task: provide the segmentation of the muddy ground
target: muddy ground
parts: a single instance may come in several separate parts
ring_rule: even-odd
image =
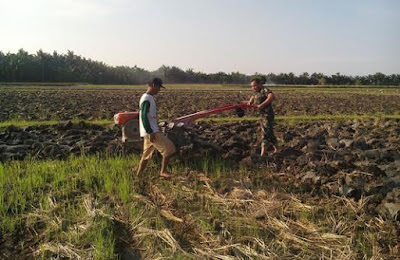
[[[0,89],[0,121],[13,119],[40,120],[68,120],[76,118],[85,119],[111,119],[115,113],[123,111],[138,110],[138,102],[144,90],[122,90],[118,89],[112,90],[53,90],[39,89],[35,90],[13,89]],[[276,115],[309,115],[332,114],[366,114],[380,113],[391,114],[400,112],[400,95],[376,95],[357,93],[316,93],[281,91],[276,88],[275,93],[277,97],[275,104]],[[170,90],[161,93],[156,97],[160,118],[171,119],[198,111],[217,107],[225,104],[236,103],[241,100],[248,100],[251,94],[249,90],[237,91],[239,90],[223,91],[216,90],[210,91],[179,90],[175,91]]]
[[[264,168],[275,173],[284,181],[293,183],[303,191],[316,192],[348,197],[357,201],[362,197],[367,198],[369,212],[400,220],[400,120],[361,120],[357,119],[340,122],[313,122],[294,124],[278,124],[275,128],[279,143],[279,151],[266,157],[259,157],[258,123],[250,121],[223,124],[200,122],[179,134],[185,137],[186,143],[181,143],[179,160],[191,160],[206,156],[221,157],[232,162],[237,167]],[[20,128],[10,127],[0,130],[0,160],[4,162],[10,160],[21,160],[27,157],[42,159],[63,159],[72,154],[98,154],[106,156],[133,153],[140,153],[140,149],[125,149],[120,141],[121,131],[118,127],[111,128],[82,122],[77,124],[66,121],[54,126],[40,126]]]

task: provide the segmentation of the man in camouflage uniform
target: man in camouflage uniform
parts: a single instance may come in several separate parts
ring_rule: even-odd
[[[251,86],[254,92],[249,101],[247,102],[250,104],[256,104],[258,108],[260,116],[260,124],[262,132],[261,156],[265,155],[268,144],[272,145],[275,153],[277,150],[276,146],[277,140],[273,132],[274,118],[274,113],[273,109],[272,102],[275,98],[274,92],[263,86],[262,80],[258,78],[254,78],[251,82]]]

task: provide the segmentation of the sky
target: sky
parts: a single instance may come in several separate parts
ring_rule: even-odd
[[[223,72],[239,72],[247,74],[262,73],[288,73],[319,72],[327,74],[364,75],[380,72],[387,74],[400,74],[400,0],[394,0],[249,0],[59,0],[0,0],[0,51],[15,53],[21,48],[34,55],[40,49],[46,52],[57,52],[64,55],[69,49],[76,54],[114,66],[136,66],[152,71],[164,65],[208,73]]]

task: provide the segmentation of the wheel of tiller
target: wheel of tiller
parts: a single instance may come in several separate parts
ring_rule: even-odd
[[[122,128],[122,142],[138,142],[140,141],[139,124],[139,120],[137,119],[130,119]]]
[[[239,107],[240,108],[236,108],[236,113],[238,117],[243,117],[244,115],[245,114],[243,109]]]

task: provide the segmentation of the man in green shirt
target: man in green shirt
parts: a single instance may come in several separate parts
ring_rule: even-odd
[[[270,144],[272,145],[275,153],[277,150],[276,146],[277,140],[274,134],[273,128],[274,122],[274,114],[272,102],[276,98],[273,92],[267,88],[263,86],[261,81],[258,77],[251,80],[251,86],[254,92],[249,101],[247,102],[250,104],[256,104],[258,108],[260,117],[260,124],[262,132],[261,135],[262,139],[261,150],[261,156],[264,156],[266,152],[266,147]]]

